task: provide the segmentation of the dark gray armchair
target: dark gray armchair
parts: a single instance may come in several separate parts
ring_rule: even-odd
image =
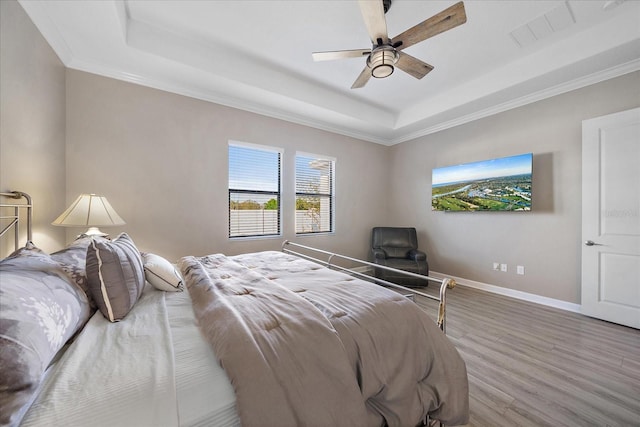
[[[372,251],[371,255],[373,263],[427,276],[429,271],[426,253],[418,250],[417,234],[415,228],[403,227],[375,227],[372,231]],[[375,277],[405,286],[424,287],[428,285],[428,281],[377,268],[375,268]]]

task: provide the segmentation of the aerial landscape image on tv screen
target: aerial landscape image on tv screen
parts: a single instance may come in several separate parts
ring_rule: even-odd
[[[532,184],[532,153],[519,155],[432,169],[432,210],[455,211],[531,211]]]

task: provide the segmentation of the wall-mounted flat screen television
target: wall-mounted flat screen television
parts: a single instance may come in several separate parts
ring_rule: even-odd
[[[453,211],[531,211],[532,191],[532,153],[518,155],[432,169],[432,210]]]

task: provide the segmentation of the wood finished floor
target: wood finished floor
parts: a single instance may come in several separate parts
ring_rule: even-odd
[[[467,366],[470,390],[470,426],[572,426],[640,426],[640,331],[569,312],[465,287],[459,286],[447,293],[447,334],[458,349]],[[431,315],[435,315],[435,302],[418,296],[416,301]],[[437,292],[436,286],[429,286],[427,293]]]

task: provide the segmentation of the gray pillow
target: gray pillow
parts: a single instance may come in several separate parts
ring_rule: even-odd
[[[93,239],[87,249],[86,264],[86,271],[90,295],[105,318],[112,322],[122,320],[134,306],[141,295],[145,284],[145,279],[142,258],[134,243],[125,232],[112,241],[104,239]]]
[[[31,245],[17,251],[0,262],[0,425],[17,425],[30,405],[42,379],[43,374],[56,355],[70,338],[87,322],[91,311],[86,294],[78,287],[49,255]]]

